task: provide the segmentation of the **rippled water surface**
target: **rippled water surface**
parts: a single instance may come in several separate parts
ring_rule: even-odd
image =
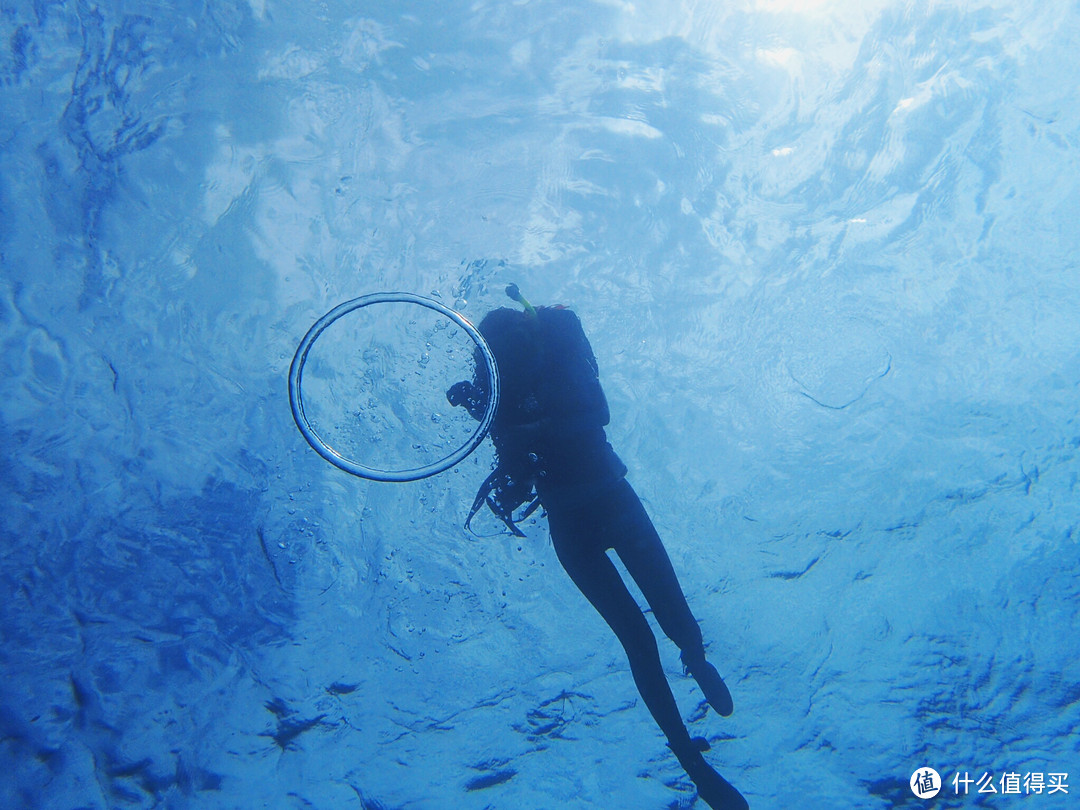
[[[1066,807],[1080,789],[1079,421],[1080,10],[1075,3],[740,0],[725,2],[87,3],[22,2],[0,6],[0,422],[8,445],[0,465],[0,767],[0,806],[25,808],[703,808],[636,693],[621,648],[557,565],[542,519],[525,523],[526,541],[500,534],[489,516],[473,538],[461,525],[493,455],[487,446],[446,474],[411,484],[366,483],[319,459],[292,425],[286,380],[293,351],[315,318],[346,299],[389,288],[432,296],[477,321],[515,281],[532,302],[572,305],[590,334],[613,415],[609,435],[655,519],[737,709],[730,719],[705,712],[670,643],[660,647],[685,718],[713,743],[709,759],[760,808],[922,808],[907,784],[916,767],[934,766],[948,782],[936,806]],[[358,418],[344,439],[406,455],[459,441],[462,425],[439,413],[441,389],[472,351],[427,323],[379,334],[345,323],[311,368],[329,420]],[[958,796],[949,779],[993,775],[1070,773],[1075,789],[1024,796]]]

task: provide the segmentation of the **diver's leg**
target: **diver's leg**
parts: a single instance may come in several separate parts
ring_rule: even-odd
[[[749,804],[737,789],[707,763],[699,750],[693,744],[687,747],[670,746],[682,766],[697,788],[699,797],[713,810],[748,810]]]
[[[626,653],[635,683],[649,711],[671,744],[687,749],[691,741],[664,673],[655,639],[646,619],[615,567],[600,545],[580,536],[580,532],[557,527],[557,520],[551,520],[551,533],[554,547],[561,564],[579,589],[616,634]]]
[[[691,739],[680,714],[662,668],[655,639],[645,617],[600,543],[592,542],[587,527],[590,521],[583,513],[578,521],[568,520],[564,516],[548,513],[553,544],[560,562],[571,578],[616,634],[626,651],[636,685],[650,712],[669,741],[669,746],[697,788],[699,796],[712,810],[747,810],[748,804],[741,794],[705,761],[701,753],[709,747],[703,738]]]
[[[706,659],[701,631],[689,607],[667,553],[646,511],[631,486],[627,482],[620,497],[623,502],[621,512],[623,518],[615,549],[651,607],[662,630],[679,647],[683,664],[701,688],[709,704],[723,717],[732,714],[733,705],[730,693],[716,669]]]
[[[656,530],[635,493],[631,490],[623,508],[623,521],[615,549],[652,609],[662,630],[685,654],[704,654],[703,637],[686,599],[669,558]]]

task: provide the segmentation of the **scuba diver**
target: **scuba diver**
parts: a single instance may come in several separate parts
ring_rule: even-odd
[[[699,796],[714,810],[748,808],[748,803],[701,755],[710,748],[705,738],[689,736],[662,667],[656,640],[642,611],[606,552],[613,548],[644,595],[664,633],[679,647],[685,671],[695,679],[710,706],[723,717],[732,714],[732,697],[714,666],[706,660],[702,636],[660,539],[637,494],[625,478],[627,470],[607,440],[604,428],[609,422],[609,408],[599,381],[597,361],[576,313],[561,306],[533,308],[512,283],[505,292],[524,309],[499,308],[488,313],[478,327],[495,356],[499,370],[500,398],[490,431],[497,453],[497,467],[481,486],[466,522],[466,527],[484,504],[517,536],[525,536],[516,524],[543,506],[556,556],[571,579],[616,634],[628,657],[633,679],[651,714],[667,738],[668,745],[697,788]],[[478,359],[473,382],[458,382],[446,393],[451,405],[464,407],[478,420],[485,411],[491,386],[486,365]]]

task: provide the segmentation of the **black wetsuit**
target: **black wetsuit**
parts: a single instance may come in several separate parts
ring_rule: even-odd
[[[496,355],[500,376],[500,402],[491,430],[502,470],[522,490],[534,485],[548,518],[551,539],[559,561],[578,588],[614,631],[626,652],[638,690],[671,746],[707,801],[715,807],[744,807],[746,802],[700,758],[701,745],[689,737],[663,669],[655,637],[642,611],[606,552],[614,549],[642,591],[664,633],[681,649],[683,663],[705,665],[702,635],[688,605],[664,547],[637,494],[625,478],[626,468],[606,439],[609,408],[599,382],[596,359],[577,316],[570,309],[539,307],[535,316],[508,309],[494,310],[478,327]]]

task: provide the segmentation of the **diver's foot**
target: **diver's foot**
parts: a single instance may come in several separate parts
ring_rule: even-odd
[[[730,693],[726,685],[714,666],[706,661],[703,655],[699,657],[688,657],[684,655],[680,657],[687,672],[695,679],[710,705],[720,715],[726,717],[731,715],[733,711],[733,701]]]
[[[713,810],[748,810],[749,804],[739,791],[706,763],[702,762],[703,767],[698,769],[693,773],[687,771],[698,790],[699,797]]]
[[[681,764],[696,787],[700,798],[713,810],[748,810],[749,804],[736,788],[728,782],[706,762],[698,751],[691,749],[680,750],[672,747]]]

